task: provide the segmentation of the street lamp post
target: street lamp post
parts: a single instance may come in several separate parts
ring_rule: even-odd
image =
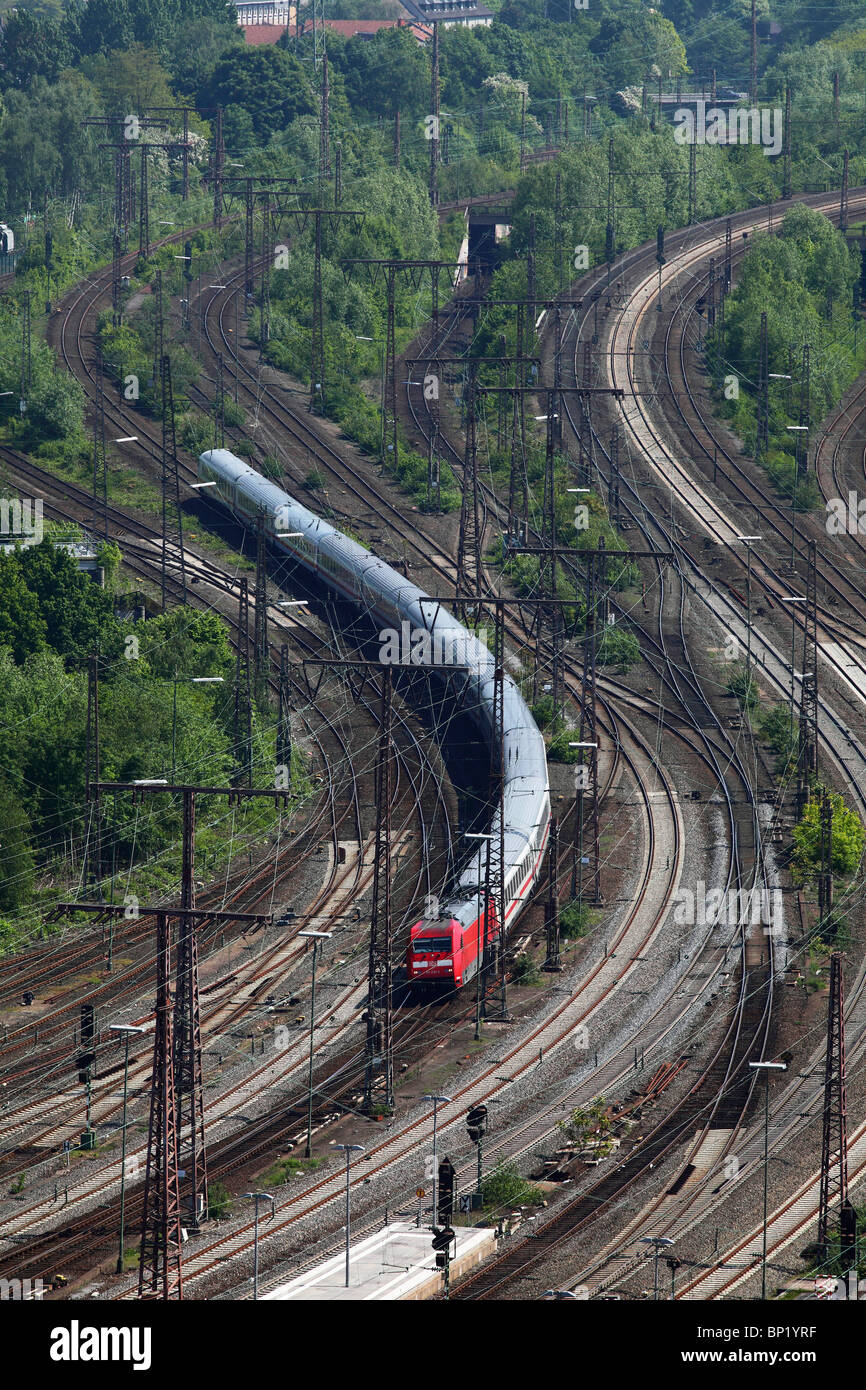
[[[764,1137],[763,1213],[762,1246],[762,1273],[761,1300],[766,1301],[767,1232],[768,1200],[768,1164],[769,1160],[768,1149],[769,1117],[769,1071],[786,1071],[786,1063],[776,1062],[760,1061],[748,1063],[751,1069],[763,1071],[765,1076]]]
[[[654,1267],[653,1290],[653,1301],[658,1301],[658,1279],[659,1275],[658,1264],[660,1252],[673,1246],[675,1242],[672,1238],[661,1236],[643,1237],[639,1243],[653,1247],[653,1263]]]
[[[320,941],[332,938],[333,932],[323,932],[310,929],[304,929],[297,934],[301,937],[311,938],[313,943],[312,982],[310,1024],[310,1036],[308,1082],[308,1114],[307,1135],[305,1155],[308,1160],[311,1156],[311,1147],[313,1104],[313,1076],[316,978],[317,954]]]
[[[125,1042],[123,1095],[122,1128],[121,1196],[118,1258],[115,1273],[123,1274],[125,1226],[125,1195],[127,1116],[128,1078],[130,1034],[144,1034],[144,1027],[134,1025],[112,1024],[108,1027],[111,1032],[123,1034]]]
[[[432,1138],[433,1150],[433,1172],[432,1177],[433,1187],[432,1226],[436,1226],[438,1218],[437,1198],[438,1194],[437,1135],[438,1103],[452,1103],[452,1097],[430,1093],[426,1093],[420,1099],[432,1102],[433,1106],[433,1134]]]
[[[349,1288],[350,1280],[350,1200],[350,1171],[351,1153],[355,1151],[364,1152],[364,1146],[357,1144],[335,1144],[334,1147],[345,1152],[346,1158],[346,1221],[345,1226],[346,1232],[345,1255],[345,1287]]]
[[[254,1228],[254,1301],[258,1301],[258,1284],[259,1270],[258,1247],[259,1203],[264,1201],[271,1203],[271,1213],[268,1220],[273,1220],[275,1215],[275,1205],[274,1198],[269,1193],[257,1192],[247,1192],[242,1194],[243,1198],[253,1200],[255,1205]]]

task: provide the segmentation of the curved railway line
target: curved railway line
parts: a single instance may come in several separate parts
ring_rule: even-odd
[[[645,506],[624,477],[622,481],[634,501],[625,505],[633,521],[654,544],[663,540],[674,554],[673,581],[658,564],[658,633],[640,632],[647,663],[684,711],[675,724],[666,714],[662,719],[665,729],[689,745],[723,792],[730,838],[727,885],[747,888],[767,883],[753,773],[707,701],[689,655],[684,626],[687,591],[694,591],[699,565],[692,555],[654,519],[649,524]],[[631,927],[646,933],[635,954],[654,938],[666,914],[680,864],[680,821],[671,787],[646,740],[620,713],[614,714],[606,696],[602,698],[600,722],[615,753],[614,763],[621,759],[642,796],[648,854],[639,894],[610,949],[566,1002],[557,1005],[549,1020],[462,1088],[440,1119],[443,1133],[461,1117],[464,1107],[494,1098],[501,1089],[494,1069],[513,1068],[511,1081],[531,1068],[539,1037],[544,1037],[545,1054],[562,1046],[580,1023],[604,1002],[629,973],[606,985],[616,946],[628,942]],[[615,1175],[610,1173],[588,1193],[581,1193],[551,1224],[545,1245],[536,1240],[532,1257],[518,1245],[462,1287],[469,1297],[487,1296],[501,1289],[577,1228],[583,1201],[596,1209],[645,1173],[653,1152],[660,1156],[682,1142],[683,1131],[699,1116],[704,1136],[720,1115],[732,1119],[734,1136],[739,1132],[751,1097],[752,1081],[747,1068],[749,1055],[763,1055],[771,1033],[774,966],[770,958],[755,989],[755,972],[747,967],[747,936],[741,925],[736,944],[740,965],[737,1002],[722,1039],[700,1077],[679,1106],[647,1134],[635,1158],[629,1158],[609,1195],[599,1196]],[[422,528],[407,520],[387,496],[349,466],[303,417],[275,397],[272,387],[254,375],[225,331],[223,316],[231,296],[239,291],[230,285],[214,293],[203,314],[210,349],[217,354],[217,335],[228,350],[229,368],[243,397],[255,403],[257,421],[265,420],[268,431],[278,431],[306,450],[365,505],[383,508],[398,535],[441,577],[453,584],[454,567],[445,548],[431,541]],[[640,326],[637,316],[629,324],[625,350],[615,344],[625,313],[613,329],[607,360],[616,385],[626,372],[631,410],[623,412],[635,436],[650,440],[650,461],[653,449],[665,450],[666,463],[676,468],[678,504],[693,510],[697,493],[640,406],[634,387],[634,342]],[[656,854],[655,806],[647,793],[644,768],[661,781],[677,849],[666,871],[664,899],[653,907],[650,923],[637,923],[638,915],[648,896],[650,871]],[[691,392],[685,362],[689,308],[685,296],[666,329],[664,341],[666,379],[675,400],[679,379],[671,373],[670,360],[679,360],[683,386],[695,414],[691,422],[682,417],[704,454],[712,460],[712,435]],[[355,1176],[355,1187],[394,1170],[417,1150],[417,1139],[426,1133],[426,1115],[394,1128],[396,1132],[368,1151],[369,1168]],[[193,1281],[213,1274],[221,1260],[250,1250],[252,1222],[216,1240],[205,1240],[185,1262],[185,1279]],[[280,1233],[305,1216],[324,1208],[342,1191],[340,1175],[328,1174],[282,1204],[273,1232]],[[83,341],[87,319],[104,287],[81,308],[82,294],[75,302],[73,347],[65,319],[59,340],[66,362],[80,379],[90,377]],[[702,246],[686,252],[689,268],[711,254],[714,234],[701,226],[669,238],[669,245],[686,245],[693,235],[706,233]],[[763,561],[753,565],[753,578],[771,599],[783,597],[788,590]],[[852,624],[822,605],[821,620],[826,635],[838,635],[840,627],[846,629],[845,640],[864,642]],[[723,516],[705,493],[701,493],[702,521],[730,543]],[[612,696],[646,714],[645,704],[632,691],[612,680],[599,683]],[[538,1132],[551,1133],[552,1106],[524,1126],[534,1136],[526,1148],[538,1142]],[[581,331],[588,326],[590,309],[568,326],[575,343],[572,361],[575,382]],[[645,249],[626,256],[616,270],[619,280],[650,258]],[[604,443],[590,421],[575,422],[569,411],[570,425],[579,433],[591,428],[595,450],[605,457]],[[743,853],[740,824],[750,823],[755,835],[755,852]],[[485,519],[502,517],[501,504],[485,488]],[[566,662],[566,687],[573,698],[580,691],[574,663]],[[407,407],[423,435],[422,414],[407,382]],[[829,566],[823,578],[837,599],[850,604]],[[743,473],[742,497],[766,495]],[[451,451],[457,473],[463,460],[451,442],[440,433],[440,446]],[[731,218],[738,230],[761,215],[752,211]],[[452,334],[460,318],[459,308],[443,326],[443,338]],[[156,458],[156,440],[145,424],[145,450]],[[502,1152],[513,1153],[520,1134],[511,1133],[502,1143]],[[674,610],[673,635],[663,629],[663,609]],[[415,1185],[393,1172],[404,1200]],[[652,1046],[657,1048],[677,1024],[668,1022]],[[519,644],[523,635],[518,624],[510,623],[509,637]],[[653,1020],[673,1004],[674,995],[658,1004]],[[631,1036],[616,1056],[624,1061],[631,1049]],[[735,460],[725,453],[732,475],[741,471]],[[738,810],[733,803],[740,794],[745,797],[746,811]],[[128,428],[130,416],[119,411],[113,416]],[[673,329],[681,308],[687,316],[679,329]],[[666,284],[681,273],[669,264]],[[805,200],[822,207],[830,200],[815,197]],[[826,706],[822,715],[843,727]],[[631,1069],[623,1067],[617,1080],[621,1085]],[[694,279],[695,298],[702,282],[700,273]],[[726,606],[735,614],[737,606],[725,595]],[[852,207],[866,196],[852,193]],[[849,582],[848,589],[859,597],[861,591]],[[710,1099],[697,1096],[706,1086]],[[720,973],[728,949],[715,969]],[[773,522],[780,537],[785,527]],[[835,481],[837,444],[832,467]],[[494,592],[485,574],[485,587]],[[606,1092],[615,1083],[605,1080]]]

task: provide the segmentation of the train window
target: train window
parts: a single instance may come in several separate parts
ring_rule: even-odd
[[[413,944],[414,950],[417,954],[440,953],[450,953],[452,949],[452,943],[450,938],[446,937],[436,937],[434,938],[416,938]]]

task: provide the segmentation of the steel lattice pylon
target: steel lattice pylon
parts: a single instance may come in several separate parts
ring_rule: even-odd
[[[249,610],[248,581],[244,578],[239,581],[239,614],[234,697],[233,732],[234,753],[237,765],[236,782],[248,786],[252,786],[252,698],[250,660]]]
[[[800,814],[808,799],[811,779],[817,772],[818,760],[818,717],[817,624],[816,542],[811,539],[808,543],[808,556],[806,580],[806,601],[804,617],[802,678],[798,742],[797,785],[797,807]]]
[[[364,1107],[369,1113],[378,1097],[388,1107],[393,1106],[393,1053],[391,865],[392,740],[391,736],[393,683],[392,669],[385,665],[382,681],[382,710],[375,783],[376,823],[375,832],[366,1021]]]
[[[830,1237],[839,1232],[842,1208],[848,1197],[847,1150],[847,1117],[843,985],[840,953],[832,953],[830,960],[830,971],[826,1052],[818,1238],[825,1260]]]
[[[171,540],[177,546],[181,586],[181,600],[184,604],[187,598],[183,519],[181,503],[170,358],[168,354],[162,354],[159,372],[161,392],[162,429],[161,434],[162,535],[161,555],[162,565],[162,600],[163,612],[167,607],[167,584],[168,548]]]
[[[455,588],[456,597],[460,598],[466,591],[476,592],[480,590],[482,577],[482,523],[477,471],[477,368],[472,360],[467,363],[466,392],[466,432]]]
[[[168,915],[160,912],[157,916],[157,989],[155,1013],[154,1054],[148,1147],[145,1177],[139,1268],[139,1298],[182,1299],[181,1229],[178,1185],[177,1122],[175,1100],[170,978],[171,934]]]
[[[207,1174],[203,1106],[202,1053],[198,983],[197,924],[191,912],[179,919],[177,954],[176,995],[174,1009],[174,1079],[177,1121],[178,1168],[185,1174],[181,1185],[190,1226],[195,1230],[207,1214]],[[194,870],[195,794],[191,789],[183,788],[182,909],[195,908]]]

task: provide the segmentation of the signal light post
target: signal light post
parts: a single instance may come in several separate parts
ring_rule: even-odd
[[[488,1112],[488,1106],[481,1104],[470,1109],[466,1118],[468,1136],[477,1148],[477,1194],[480,1202],[482,1194],[483,1159],[483,1141],[487,1126]]]

